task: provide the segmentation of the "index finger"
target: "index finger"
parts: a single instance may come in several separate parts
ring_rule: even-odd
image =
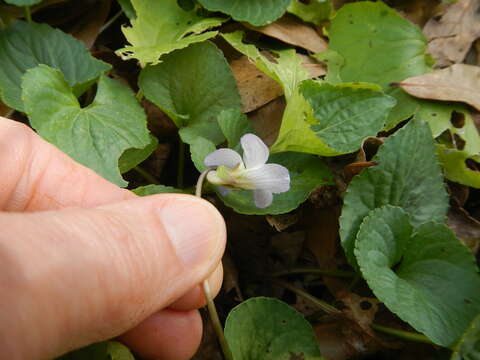
[[[3,177],[0,181],[0,210],[9,211],[32,211],[51,210],[69,207],[91,207],[132,198],[134,194],[109,182],[91,170],[73,160],[54,146],[45,141],[24,124],[0,117],[0,173]]]

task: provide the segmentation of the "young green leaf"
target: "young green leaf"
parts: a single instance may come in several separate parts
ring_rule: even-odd
[[[138,187],[132,190],[132,192],[139,196],[148,196],[157,194],[172,193],[189,193],[188,191],[168,186],[162,185],[156,185],[153,184],[149,185]]]
[[[17,6],[31,6],[39,3],[43,0],[5,0],[6,3]]]
[[[330,52],[334,51],[345,60],[340,68],[331,67],[329,71],[337,70],[338,74],[329,75],[329,80],[336,77],[345,82],[367,82],[379,84],[386,91],[397,99],[397,108],[393,111],[387,124],[389,128],[412,115],[417,107],[417,101],[397,88],[391,88],[390,83],[399,82],[409,77],[423,74],[431,70],[431,59],[426,53],[427,41],[420,28],[400,15],[382,2],[368,2],[364,1],[343,6],[333,19],[328,33],[330,38],[329,47]]]
[[[465,332],[462,337],[459,343],[457,344],[450,360],[478,360],[480,357],[480,312],[474,319],[469,327]]]
[[[310,0],[308,4],[300,0],[293,0],[289,6],[287,10],[290,13],[295,15],[304,21],[312,23],[316,25],[320,25],[329,19],[333,13],[334,9],[330,0]]]
[[[320,139],[337,153],[347,153],[357,151],[365,137],[374,136],[383,128],[389,112],[396,102],[394,98],[384,94],[378,85],[363,83],[349,83],[334,85],[324,82],[308,80],[301,83],[300,91],[303,96],[310,104],[314,111],[314,118],[318,121],[310,127]]]
[[[240,150],[240,139],[244,134],[249,133],[253,133],[255,132],[252,125],[249,121],[247,117],[239,111],[231,109],[222,111],[218,116],[217,120],[222,132],[227,140],[229,148],[236,150]]]
[[[299,358],[306,360],[318,360],[322,359],[315,335],[311,326],[300,313],[286,304],[274,298],[258,297],[247,300],[235,307],[228,315],[225,326],[225,336],[233,354],[234,360],[251,360],[255,359],[270,360],[287,360]]]
[[[467,161],[470,159],[480,164],[480,155],[475,155],[473,156],[466,152],[465,151],[449,148],[441,144],[437,144],[437,154],[440,162],[443,168],[447,179],[458,183],[476,188],[480,188],[480,172],[473,169],[467,166]]]
[[[424,223],[415,229],[414,224],[410,222],[408,214],[401,208],[388,205],[371,211],[360,227],[355,246],[355,255],[361,271],[369,286],[377,297],[392,311],[418,331],[423,333],[435,343],[446,347],[454,344],[463,333],[480,310],[480,279],[475,259],[469,249],[460,242],[446,225],[433,222]]]
[[[158,140],[154,136],[150,135],[150,143],[145,147],[141,149],[132,148],[127,150],[123,153],[119,159],[118,164],[121,175],[129,171],[145,160],[154,152],[158,145]]]
[[[130,0],[117,0],[121,7],[125,15],[131,20],[136,18],[136,14],[135,9],[134,9]]]
[[[146,97],[166,113],[180,129],[180,134],[184,142],[190,143],[198,137],[202,137],[218,144],[225,140],[217,121],[217,116],[222,110],[231,109],[241,111],[241,100],[231,70],[222,53],[215,45],[209,42],[194,44],[185,49],[179,50],[165,56],[162,63],[142,69],[139,80],[139,85]]]
[[[308,71],[302,65],[302,60],[293,49],[276,51],[273,52],[276,56],[273,62],[269,60],[253,45],[244,43],[243,38],[244,34],[241,30],[226,34],[222,34],[223,38],[238,51],[250,58],[255,64],[257,68],[276,81],[282,86],[287,99],[291,97],[295,92],[300,82],[310,77]]]
[[[215,144],[211,141],[202,137],[198,137],[191,142],[190,147],[191,158],[195,166],[199,172],[203,172],[208,167],[204,163],[205,157],[216,150]]]
[[[378,165],[365,169],[351,181],[344,198],[344,203],[340,220],[340,230],[341,242],[350,263],[355,267],[356,263],[353,253],[357,232],[364,218],[374,209],[388,204],[401,207],[411,216],[412,225],[417,226],[428,221],[436,221],[443,222],[448,208],[448,199],[442,173],[435,155],[435,148],[430,129],[425,122],[415,119],[387,139],[373,159]]]
[[[122,30],[130,45],[116,51],[116,54],[120,56],[125,60],[136,59],[144,66],[148,64],[156,64],[162,61],[160,57],[175,50],[185,48],[191,44],[201,42],[216,36],[217,31],[206,31],[207,29],[218,26],[225,20],[218,18],[205,18],[198,15],[194,10],[186,11],[179,6],[176,0],[131,0],[132,4],[137,15],[137,18],[131,20],[132,27],[123,27]]]
[[[420,108],[418,112],[418,117],[423,120],[427,121],[430,126],[434,139],[448,131],[450,137],[452,137],[452,146],[455,146],[468,154],[473,155],[480,153],[480,136],[470,113],[468,109],[463,104],[441,103],[443,102],[430,101]]]
[[[305,201],[314,189],[321,185],[329,184],[333,184],[333,176],[330,170],[320,158],[306,154],[285,152],[285,153],[271,155],[268,162],[282,165],[288,169],[290,174],[290,190],[284,193],[274,195],[272,204],[265,208],[259,208],[255,205],[252,191],[244,190],[234,190],[225,195],[218,190],[217,193],[226,205],[232,208],[237,212],[244,214],[251,215],[280,214],[288,212],[296,208]]]
[[[274,62],[267,59],[254,45],[246,44],[242,41],[243,37],[243,32],[237,31],[232,33],[222,35],[234,48],[248,57],[254,62],[258,69],[279,83],[283,88],[287,103],[283,116],[281,126],[277,140],[271,147],[271,153],[279,152],[294,151],[303,152],[328,156],[337,155],[337,153],[331,149],[310,129],[310,125],[307,121],[307,117],[312,111],[310,106],[301,95],[298,90],[300,82],[309,78],[309,73],[301,65],[302,62],[294,50],[285,50],[273,52],[277,55]]]
[[[87,50],[82,42],[65,33],[46,24],[27,23],[22,21],[18,21],[0,32],[0,94],[3,101],[10,107],[20,111],[24,111],[24,106],[21,97],[21,83],[22,77],[27,70],[35,67],[40,64],[45,64],[62,71],[68,84],[73,87],[74,93],[78,96],[83,92],[103,73],[111,69],[109,65],[92,57]]]
[[[90,168],[110,181],[120,186],[128,185],[121,177],[118,165],[119,156],[126,150],[132,148],[144,148],[151,142],[146,125],[146,116],[131,90],[127,87],[105,76],[100,77],[96,96],[93,102],[85,108],[81,107],[71,88],[59,70],[51,68],[45,65],[40,65],[35,68],[28,70],[24,77],[22,85],[23,91],[22,96],[25,102],[25,108],[32,125],[42,137],[53,144],[80,163]]]
[[[260,26],[268,24],[276,20],[284,14],[291,1],[292,0],[231,0],[227,1],[223,0],[198,0],[198,2],[210,11],[219,11],[231,16],[234,20],[247,22],[255,26]]]

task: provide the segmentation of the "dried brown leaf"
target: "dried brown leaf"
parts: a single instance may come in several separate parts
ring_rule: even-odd
[[[400,85],[406,92],[413,96],[421,98],[445,101],[455,101],[464,102],[480,110],[480,67],[463,64],[456,64],[444,69],[435,71],[418,76],[409,78],[401,82]]]
[[[471,217],[464,209],[456,206],[452,206],[449,211],[447,221],[448,226],[462,242],[463,242],[475,253],[477,252],[480,246],[480,222]]]
[[[300,217],[300,212],[293,212],[291,213],[275,215],[267,215],[266,218],[267,222],[279,232],[280,232],[295,224],[299,221]]]
[[[278,135],[285,106],[285,101],[283,97],[279,97],[250,114],[249,118],[256,132],[268,146],[272,145],[275,141]]]
[[[455,3],[451,4],[443,14],[432,17],[427,23],[424,28],[424,32],[429,41],[428,53],[429,51],[437,61],[437,67],[444,67],[456,63],[461,63],[464,59],[471,45],[480,35],[480,1],[476,0],[459,0]]]
[[[283,93],[281,86],[274,80],[269,77],[259,70],[257,68],[245,55],[239,59],[233,60],[230,64],[232,71],[237,83],[243,106],[242,111],[246,113],[250,112],[260,107],[281,96]]]
[[[290,15],[286,15],[273,23],[262,27],[254,27],[245,23],[245,26],[251,29],[284,42],[291,45],[297,46],[312,52],[317,53],[326,50],[328,46],[326,41],[320,36],[316,30],[301,21],[295,17]]]
[[[96,6],[95,11],[92,11],[86,14],[83,18],[79,18],[75,25],[74,29],[71,30],[72,35],[78,39],[84,42],[87,48],[91,48],[93,45],[99,34],[101,29],[105,22],[109,14],[111,6],[111,0],[101,0]]]

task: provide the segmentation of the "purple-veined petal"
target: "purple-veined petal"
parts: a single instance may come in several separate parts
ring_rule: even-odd
[[[273,200],[273,195],[270,191],[266,190],[254,190],[253,192],[255,205],[259,208],[265,208],[271,205],[271,204]]]
[[[207,166],[219,166],[223,165],[230,168],[234,168],[240,164],[244,164],[243,163],[241,156],[235,151],[231,149],[226,148],[222,148],[215,151],[206,156],[203,163]]]
[[[282,193],[288,191],[290,188],[290,178],[288,169],[278,164],[266,164],[257,168],[245,170],[241,177],[241,181],[237,181],[242,187],[246,189],[267,190],[273,193]]]
[[[258,167],[266,163],[268,159],[269,155],[269,149],[265,144],[260,138],[253,134],[245,134],[240,138],[241,145],[243,149],[243,159],[246,169]]]

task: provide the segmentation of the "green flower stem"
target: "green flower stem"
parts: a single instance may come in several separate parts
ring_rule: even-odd
[[[354,272],[337,270],[326,270],[315,268],[295,268],[290,270],[280,271],[272,274],[273,277],[278,277],[297,274],[315,274],[335,277],[339,277],[350,278],[355,277],[356,274]]]
[[[99,34],[100,34],[106,30],[109,27],[122,15],[123,11],[121,10],[118,12],[105,23],[101,28],[99,32]]]
[[[148,181],[153,184],[159,185],[160,183],[155,177],[145,170],[139,166],[133,167],[135,168],[133,169]]]
[[[28,23],[32,23],[32,21],[31,10],[29,6],[25,6],[24,8],[25,12],[25,18]]]
[[[316,305],[321,309],[327,313],[340,313],[341,311],[329,304],[323,301],[301,289],[287,282],[280,280],[275,279],[273,282],[309,300]]]
[[[139,89],[136,95],[136,99],[140,102],[141,102],[144,96],[144,94],[142,90],[140,89]]]
[[[371,328],[377,331],[397,337],[405,340],[430,344],[433,344],[429,338],[422,334],[411,332],[395,329],[372,323]]]
[[[433,344],[429,338],[422,334],[395,329],[372,323],[371,328],[377,331],[397,337],[401,339],[416,342],[431,344]],[[278,280],[274,280],[274,282],[280,285],[309,300],[320,308],[324,311],[328,313],[340,313],[341,311],[333,306],[323,301],[301,289],[288,283],[284,281]]]
[[[185,151],[186,146],[184,142],[180,139],[179,140],[179,146],[178,159],[177,180],[177,188],[182,189],[184,185],[184,178],[185,158]]]
[[[219,342],[223,352],[225,360],[233,360],[233,356],[229,346],[224,335],[223,328],[220,321],[213,299],[208,281],[209,280],[204,280],[202,284],[203,289],[204,293],[207,303],[207,307],[210,315],[210,319]],[[195,196],[200,197],[201,199],[203,183],[207,175],[213,168],[208,168],[202,172],[198,179],[196,186]]]

